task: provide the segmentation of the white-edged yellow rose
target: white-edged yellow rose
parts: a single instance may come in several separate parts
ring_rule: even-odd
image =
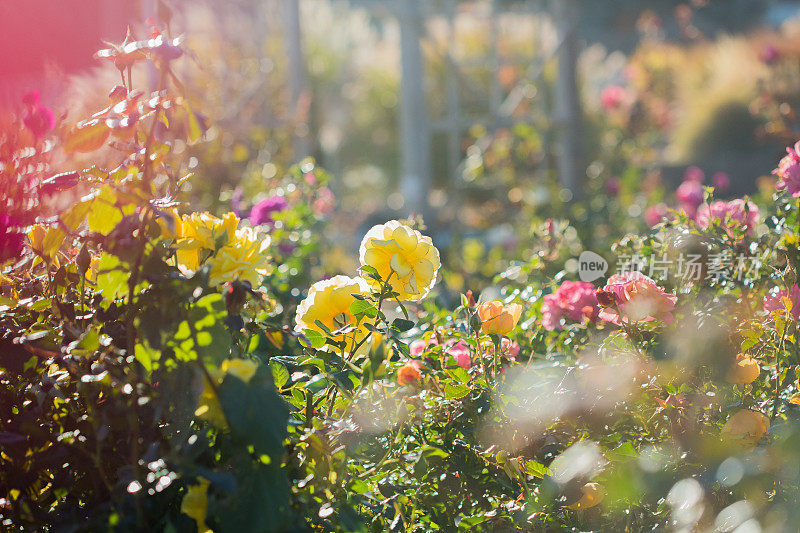
[[[361,265],[375,268],[383,281],[388,280],[394,292],[399,293],[398,300],[419,301],[427,295],[435,284],[437,274],[441,265],[439,253],[430,238],[396,220],[392,220],[384,224],[375,226],[368,231],[360,244],[360,259]],[[380,289],[380,283],[371,279],[367,281],[376,289]]]

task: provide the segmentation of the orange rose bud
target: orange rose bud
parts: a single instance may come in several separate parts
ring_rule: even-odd
[[[492,334],[508,334],[515,328],[520,318],[522,311],[522,306],[518,304],[514,303],[504,306],[500,301],[490,301],[482,304],[478,307],[477,312],[482,324],[481,328],[485,333]]]
[[[420,364],[414,361],[407,363],[397,371],[397,381],[399,385],[404,386],[414,383],[420,380],[422,376],[420,370]]]
[[[475,298],[472,290],[468,290],[465,295],[468,301],[468,303],[470,307],[474,307],[476,304]]]
[[[726,376],[726,381],[735,384],[746,384],[751,383],[757,379],[760,374],[761,369],[758,361],[746,354],[738,354],[735,363],[729,369]]]

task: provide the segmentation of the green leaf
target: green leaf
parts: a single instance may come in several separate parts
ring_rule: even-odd
[[[121,210],[116,207],[117,196],[113,189],[109,186],[105,186],[100,191],[98,195],[92,200],[90,209],[87,218],[87,222],[90,230],[105,235],[109,234],[123,218]]]
[[[525,473],[531,476],[541,478],[552,475],[550,469],[546,466],[534,460],[529,460],[523,462],[522,466]]]
[[[323,334],[315,330],[307,330],[303,332],[303,334],[308,342],[307,346],[311,347],[318,350],[325,346],[326,338]]]
[[[377,310],[374,305],[367,301],[355,300],[350,306],[350,314],[354,316],[364,316],[373,317],[373,318],[377,316]]]
[[[404,332],[408,331],[413,328],[415,324],[413,321],[397,318],[392,322],[391,327],[394,330],[400,332]]]
[[[72,231],[76,231],[80,225],[87,217],[91,207],[91,201],[84,201],[74,205],[64,212],[60,217],[61,221]]]
[[[199,355],[207,363],[217,366],[230,355],[230,350],[232,343],[232,338],[224,322],[227,312],[222,295],[217,293],[204,296],[197,301],[189,310],[188,320],[184,320],[179,326],[171,342],[178,357],[183,360],[192,360]]]
[[[154,364],[160,357],[160,352],[150,348],[142,344],[137,344],[134,349],[134,354],[137,361],[149,372],[153,370]]]
[[[360,267],[361,272],[369,277],[380,280],[380,276],[378,272],[374,267],[368,265],[364,265]]]
[[[276,387],[280,389],[289,381],[290,376],[288,371],[286,367],[282,364],[273,360],[274,361],[270,361],[270,367],[272,371],[273,379]]]
[[[95,119],[88,122],[82,123],[75,126],[66,134],[63,149],[67,152],[75,152],[88,153],[96,150],[102,147],[109,136],[111,131],[103,119]]]
[[[461,367],[455,368],[447,368],[446,373],[451,377],[457,381],[461,383],[467,383],[470,381],[470,377],[468,373],[465,369]]]
[[[128,282],[130,275],[130,269],[125,265],[116,257],[107,253],[103,253],[100,258],[97,268],[98,273],[96,284],[97,288],[105,299],[110,300],[127,296],[128,292]]]
[[[469,387],[463,384],[453,385],[447,384],[444,391],[446,399],[459,399],[464,397],[468,395],[471,391]]]

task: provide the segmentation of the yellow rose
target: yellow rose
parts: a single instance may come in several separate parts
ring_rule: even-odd
[[[307,297],[301,302],[297,309],[296,319],[297,331],[303,332],[314,331],[325,335],[324,330],[316,324],[316,320],[320,322],[333,333],[347,326],[356,326],[356,319],[350,314],[350,306],[356,299],[353,294],[369,295],[369,288],[363,279],[340,275],[329,279],[316,282],[309,290]],[[364,339],[367,334],[366,329],[358,328],[352,332],[335,335],[334,340],[347,342],[348,348]],[[324,350],[335,351],[335,347],[325,346]],[[365,342],[363,348],[368,348]]]
[[[393,219],[382,225],[376,225],[368,231],[360,245],[360,265],[374,267],[384,282],[388,281],[393,291],[399,293],[398,300],[419,301],[427,295],[435,284],[437,273],[441,265],[438,251],[432,242],[431,238]],[[375,289],[380,289],[380,283],[368,278],[368,282]]]
[[[737,384],[747,384],[756,380],[760,373],[760,366],[757,360],[745,354],[738,354],[735,363],[729,369],[726,376],[726,380],[730,383]]]
[[[261,235],[256,229],[247,227],[238,228],[239,218],[233,213],[229,213],[220,218],[215,217],[207,213],[194,213],[171,221],[159,220],[163,236],[174,238],[177,268],[185,275],[190,276],[204,264],[210,264],[209,283],[215,285],[237,280],[247,281],[254,287],[260,285],[260,277],[269,274],[269,257],[266,253],[270,240],[268,236]],[[174,222],[174,229],[166,222]]]
[[[250,283],[252,287],[260,286],[260,276],[267,276],[270,270],[269,256],[265,253],[271,241],[268,236],[261,236],[256,228],[244,227],[236,230],[233,240],[223,247],[206,261],[211,265],[209,280],[212,285],[216,285],[237,280],[246,281]]]
[[[40,253],[43,253],[43,244],[47,229],[45,227],[39,224],[34,224],[31,228],[28,233],[29,242],[32,249]]]
[[[161,238],[166,239],[175,239],[180,235],[181,229],[181,224],[182,220],[176,209],[172,209],[160,213],[156,220],[157,223],[161,230]]]
[[[481,304],[477,310],[478,315],[482,323],[482,329],[485,333],[492,334],[507,334],[515,328],[520,318],[522,311],[522,306],[516,303],[505,306],[499,301],[489,301]]]
[[[182,217],[180,224],[176,224],[175,233],[175,241],[176,255],[179,268],[186,273],[192,273],[197,270],[204,261],[216,250],[218,245],[223,246],[234,239],[239,220],[235,213],[228,213],[221,219],[205,213],[193,213]]]
[[[198,533],[213,533],[211,529],[207,527],[205,521],[207,517],[208,497],[207,491],[210,481],[199,476],[197,484],[188,486],[181,503],[181,512],[196,520]]]
[[[254,375],[255,375],[258,365],[255,361],[244,359],[227,359],[222,362],[221,366],[221,370],[227,374],[233,375],[248,384]]]
[[[753,450],[769,428],[770,424],[769,418],[757,411],[747,409],[743,409],[733,414],[723,427],[722,432],[723,437],[732,442],[741,445],[742,449],[749,451]]]
[[[567,505],[566,508],[574,510],[584,510],[598,505],[605,498],[605,491],[601,484],[595,483],[587,483],[581,487],[582,496],[578,501],[570,505]]]

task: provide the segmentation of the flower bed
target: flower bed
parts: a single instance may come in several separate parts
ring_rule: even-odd
[[[612,249],[593,251],[617,260],[597,275],[581,266],[581,251],[560,237],[556,222],[549,221],[531,238],[529,260],[512,264],[481,297],[467,291],[450,307],[439,284],[447,266],[421,220],[394,220],[374,226],[362,237],[357,268],[326,279],[311,279],[320,246],[317,230],[331,208],[326,174],[305,160],[247,210],[218,215],[194,211],[181,201],[192,178],[175,147],[202,141],[205,122],[184,97],[170,65],[183,55],[182,42],[163,32],[100,53],[120,71],[122,81],[99,112],[76,124],[58,124],[53,113],[31,94],[0,138],[0,173],[5,211],[0,218],[0,494],[0,516],[7,530],[236,531],[627,530],[781,530],[798,519],[798,364],[800,204],[795,196],[796,147],[778,165],[772,202],[758,206],[747,198],[722,201],[691,171],[678,190],[676,210],[661,205],[647,234],[617,235]],[[103,149],[116,155],[117,167],[57,168],[71,153],[92,154]],[[159,74],[158,90],[144,94],[133,86],[131,70],[147,60]]]

